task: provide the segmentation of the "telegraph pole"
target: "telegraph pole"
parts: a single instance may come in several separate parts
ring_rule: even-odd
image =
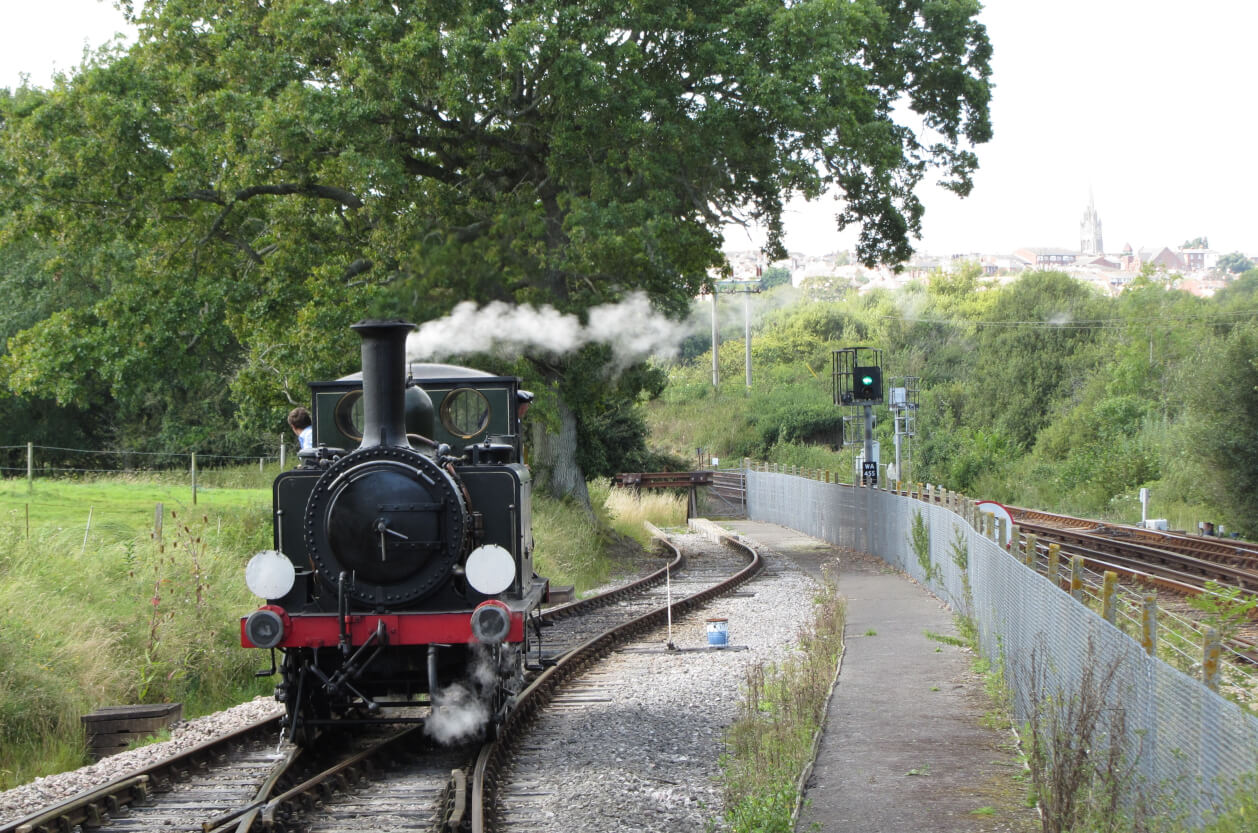
[[[718,324],[717,311],[717,288],[714,283],[712,291],[711,329],[712,375],[712,382],[714,390],[719,388]]]
[[[752,374],[750,312],[750,293],[760,291],[760,281],[756,280],[721,281],[713,286],[711,320],[712,333],[711,338],[713,362],[712,376],[714,389],[719,388],[719,371],[718,350],[719,346],[717,300],[717,294],[723,284],[728,292],[740,292],[744,294],[745,379],[746,388],[750,391]]]
[[[750,391],[752,384],[751,345],[750,312],[750,298],[751,290],[749,286],[744,292],[744,324],[745,346],[745,380],[746,388]]]

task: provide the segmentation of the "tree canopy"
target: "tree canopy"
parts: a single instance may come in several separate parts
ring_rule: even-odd
[[[678,314],[722,263],[721,225],[737,219],[766,226],[770,254],[780,254],[785,199],[838,189],[837,227],[860,227],[859,257],[871,263],[906,259],[923,214],[915,189],[933,169],[957,192],[967,194],[976,165],[973,145],[987,141],[990,47],[974,0],[720,0],[696,5],[669,2],[365,0],[148,0],[136,17],[139,41],[123,53],[105,55],[50,90],[21,89],[0,99],[0,246],[33,246],[75,291],[10,341],[4,364],[13,391],[85,405],[117,398],[124,413],[210,425],[234,418],[243,437],[272,426],[308,378],[343,372],[354,341],[344,325],[369,313],[435,319],[463,300],[548,304],[575,314],[644,291],[658,310]],[[581,409],[589,379],[570,379],[569,369],[591,363],[537,352],[527,356],[538,379],[558,392],[557,437],[598,416]],[[560,442],[557,452],[573,489],[572,450]]]
[[[1220,256],[1218,262],[1218,267],[1234,274],[1241,274],[1253,268],[1253,262],[1240,251],[1228,253]]]

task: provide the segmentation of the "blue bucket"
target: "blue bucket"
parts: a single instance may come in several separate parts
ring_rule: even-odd
[[[728,621],[724,618],[711,618],[707,620],[707,628],[708,644],[712,646],[725,647],[728,643]]]

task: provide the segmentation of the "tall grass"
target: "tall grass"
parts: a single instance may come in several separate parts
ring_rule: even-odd
[[[727,753],[721,760],[727,822],[734,833],[790,833],[792,816],[798,795],[798,780],[813,754],[812,739],[821,726],[830,687],[843,646],[845,605],[833,585],[827,585],[818,597],[813,621],[800,632],[798,649],[776,666],[757,665],[748,669],[738,716],[727,732]]]
[[[603,556],[605,531],[598,524],[597,518],[572,501],[557,500],[537,494],[533,495],[534,565],[536,572],[550,579],[552,585],[574,585],[578,590],[606,583],[611,573],[610,565]]]
[[[648,522],[660,528],[686,526],[687,498],[685,492],[658,490],[636,491],[629,489],[610,487],[601,487],[591,496],[600,498],[608,523],[617,533],[635,540],[645,548],[652,547],[651,538],[644,525]]]
[[[605,481],[591,481],[588,486],[594,512],[593,516],[571,501],[562,501],[535,494],[533,500],[536,572],[550,578],[552,585],[574,585],[578,593],[607,583],[614,575],[634,569],[643,549],[652,546],[642,521],[661,527],[684,525],[686,513],[686,499],[672,494],[649,492],[636,495],[629,490],[614,488]]]
[[[261,661],[258,653],[240,649],[238,617],[257,605],[243,584],[243,566],[252,554],[270,543],[269,511],[258,493],[222,501],[220,507],[165,511],[163,541],[152,536],[152,483],[44,483],[38,484],[31,501],[41,503],[43,515],[27,532],[25,515],[7,494],[0,517],[0,789],[85,763],[85,745],[79,717],[104,704],[182,701],[189,717],[229,705],[270,689],[270,682],[256,682],[251,673]],[[142,510],[108,497],[134,488],[145,493]],[[85,523],[89,505],[94,509],[91,528]]]

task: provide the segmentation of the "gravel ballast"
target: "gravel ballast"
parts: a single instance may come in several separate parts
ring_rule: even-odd
[[[501,799],[500,808],[506,828],[514,831],[553,830],[555,826],[584,831],[663,831],[722,829],[723,803],[718,777],[725,729],[734,721],[746,668],[754,664],[779,662],[794,648],[800,628],[811,620],[816,584],[793,566],[769,554],[766,572],[743,586],[737,595],[716,600],[700,611],[674,623],[673,642],[681,651],[666,650],[667,633],[663,629],[599,662],[534,725],[513,765],[512,786]],[[707,649],[707,618],[727,618],[731,646],[721,651]],[[721,547],[693,534],[679,540],[691,560]]]

